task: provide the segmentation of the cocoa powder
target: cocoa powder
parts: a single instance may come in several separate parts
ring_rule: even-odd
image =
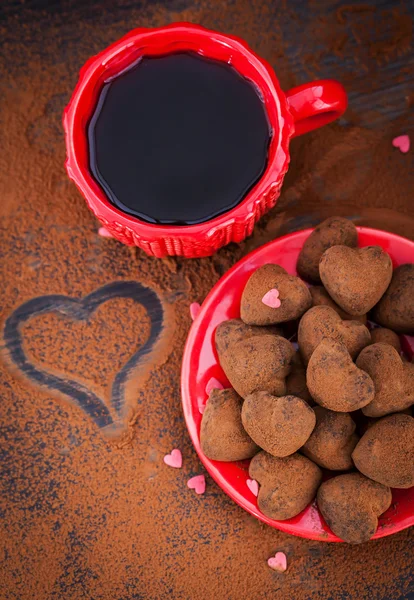
[[[317,223],[331,215],[351,217],[355,223],[382,228],[413,238],[412,192],[414,181],[413,152],[403,155],[391,146],[393,136],[414,131],[409,91],[412,60],[411,40],[407,33],[412,21],[403,5],[387,15],[379,8],[360,13],[347,9],[337,17],[336,4],[327,9],[326,2],[309,2],[309,15],[298,5],[265,1],[216,2],[179,0],[166,3],[95,2],[78,4],[68,0],[58,4],[4,2],[0,8],[0,107],[1,327],[25,302],[55,294],[78,301],[112,283],[138,282],[156,294],[162,308],[160,332],[153,347],[137,367],[127,372],[121,411],[110,391],[122,365],[150,339],[150,318],[140,302],[116,296],[79,321],[58,310],[35,314],[21,325],[22,347],[30,364],[44,373],[39,383],[12,362],[13,342],[3,340],[0,370],[3,397],[0,405],[2,472],[0,479],[1,599],[42,599],[213,598],[296,598],[407,598],[412,591],[412,529],[357,547],[298,539],[262,525],[239,507],[208,478],[206,494],[198,496],[185,486],[188,478],[203,471],[184,424],[180,402],[180,362],[190,323],[189,303],[202,300],[221,275],[244,254],[275,237]],[[79,193],[67,178],[61,116],[85,60],[136,26],[151,27],[178,20],[189,20],[242,37],[276,69],[284,90],[312,78],[336,76],[348,86],[351,107],[342,123],[329,126],[291,142],[291,164],[278,205],[261,220],[250,240],[223,249],[212,258],[195,261],[150,259],[140,251],[97,236],[98,225]],[[45,372],[90,392],[98,399],[96,420],[72,397],[44,383]],[[270,570],[265,561],[279,549],[288,555],[288,571],[282,575]],[[166,467],[161,458],[177,446],[185,457],[181,471]],[[109,413],[114,425],[99,427],[95,422]],[[370,18],[376,25],[368,37]],[[394,69],[380,67],[389,60]]]

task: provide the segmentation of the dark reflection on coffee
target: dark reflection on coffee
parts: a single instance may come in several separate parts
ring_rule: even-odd
[[[129,70],[104,85],[97,107],[88,127],[91,172],[111,202],[122,211],[151,223],[187,225],[204,222],[235,207],[258,181],[265,170],[271,133],[264,105],[254,86],[229,65],[188,53],[182,53],[153,58],[144,58]]]

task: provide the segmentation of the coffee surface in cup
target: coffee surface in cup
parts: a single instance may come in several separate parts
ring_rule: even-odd
[[[94,113],[88,126],[90,171],[113,205],[122,211],[150,223],[182,225],[191,225],[209,220],[235,207],[262,176],[266,168],[271,132],[264,104],[254,85],[226,63],[210,60],[193,53],[178,53],[160,57],[144,57],[127,71],[104,84]]]

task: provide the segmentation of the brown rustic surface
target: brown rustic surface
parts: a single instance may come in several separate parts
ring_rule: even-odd
[[[210,288],[229,267],[250,250],[282,234],[317,223],[328,215],[341,214],[359,223],[387,229],[414,239],[414,152],[403,155],[390,146],[393,136],[409,132],[414,141],[412,19],[412,2],[374,2],[355,5],[322,1],[226,0],[222,2],[198,0],[91,2],[31,0],[0,3],[0,103],[1,325],[4,329],[0,370],[2,393],[0,407],[0,598],[17,600],[70,599],[284,599],[332,598],[406,599],[413,596],[413,530],[357,547],[300,540],[263,526],[233,503],[210,479],[201,498],[186,488],[186,479],[203,471],[186,432],[180,405],[179,366],[190,319],[188,304],[202,301]],[[253,236],[239,247],[232,245],[209,259],[160,261],[97,235],[98,225],[63,169],[65,153],[60,116],[75,84],[79,68],[87,58],[134,27],[159,25],[178,20],[188,20],[241,36],[274,66],[285,89],[313,78],[336,77],[347,85],[351,106],[341,122],[292,142],[292,163],[278,205],[258,225]],[[283,576],[270,571],[265,560],[279,549],[287,554],[289,569]],[[161,458],[174,447],[182,448],[184,463],[180,471],[165,467]],[[133,297],[121,297],[131,281],[143,284]],[[95,312],[89,299],[72,303],[99,289]],[[106,301],[104,285],[116,283],[112,298]],[[115,442],[109,438],[114,427],[124,432]],[[131,355],[137,359],[133,369],[124,368]],[[100,410],[85,409],[85,396]],[[118,373],[127,375],[116,393]],[[18,369],[12,353],[24,358]],[[50,307],[41,313],[41,302]]]

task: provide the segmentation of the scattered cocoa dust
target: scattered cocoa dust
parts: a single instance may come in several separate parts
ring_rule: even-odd
[[[107,387],[112,374],[120,369],[132,352],[142,346],[149,337],[150,321],[145,309],[131,299],[122,298],[115,300],[109,300],[98,308],[86,327],[84,323],[63,318],[55,313],[49,313],[39,316],[35,316],[22,327],[22,335],[27,345],[26,353],[30,360],[43,363],[45,368],[83,379],[89,386],[97,384],[100,394]],[[105,348],[105,362],[90,359],[99,356]],[[114,331],[122,331],[122,335],[114,335]]]
[[[300,24],[302,16],[288,4],[260,0],[232,2],[173,0],[167,4],[142,2],[136,9],[128,0],[121,0],[116,11],[93,2],[74,8],[45,12],[28,7],[2,14],[0,25],[2,52],[0,60],[0,209],[3,259],[2,266],[1,325],[22,304],[37,296],[59,294],[79,299],[110,282],[138,281],[156,292],[164,309],[163,333],[144,376],[135,378],[128,401],[134,411],[123,416],[124,435],[116,444],[110,443],[84,410],[9,369],[6,347],[1,367],[2,397],[0,412],[3,455],[0,495],[2,553],[1,558],[0,598],[16,600],[166,598],[176,599],[307,598],[403,598],[413,589],[410,571],[413,565],[411,530],[359,547],[331,545],[294,538],[264,526],[237,506],[208,478],[206,493],[201,498],[186,488],[187,478],[203,471],[186,432],[180,405],[180,362],[190,322],[189,303],[201,302],[219,277],[244,254],[276,236],[314,224],[330,215],[341,214],[361,223],[413,237],[412,192],[414,181],[413,154],[402,155],[390,146],[394,135],[414,132],[404,97],[404,112],[399,120],[368,130],[360,125],[378,123],[379,115],[388,113],[388,101],[361,114],[352,101],[346,128],[336,124],[292,142],[292,162],[279,203],[256,227],[254,236],[239,246],[231,245],[212,258],[195,261],[169,259],[162,262],[97,235],[98,225],[65,173],[61,113],[76,82],[78,70],[87,58],[135,26],[153,26],[176,20],[188,20],[241,36],[275,66],[284,89],[304,81],[300,61],[291,60],[289,32]],[[149,314],[126,299],[112,299],[82,324],[54,312],[33,317],[21,330],[29,358],[46,370],[57,370],[97,390],[109,402],[108,387],[123,361],[149,338]],[[336,33],[359,16],[347,8],[342,26],[331,10],[324,24],[316,16],[307,32],[324,31],[322,54],[333,54],[326,32]],[[354,39],[351,45],[344,40],[335,50],[347,60],[371,69],[370,48]],[[283,575],[270,571],[265,561],[278,550],[287,553],[289,570]],[[181,471],[164,466],[162,457],[174,447],[182,449],[184,461]],[[351,78],[344,69],[336,75],[347,80],[350,92],[363,91],[369,77]],[[379,71],[373,68],[373,86],[379,83]]]

